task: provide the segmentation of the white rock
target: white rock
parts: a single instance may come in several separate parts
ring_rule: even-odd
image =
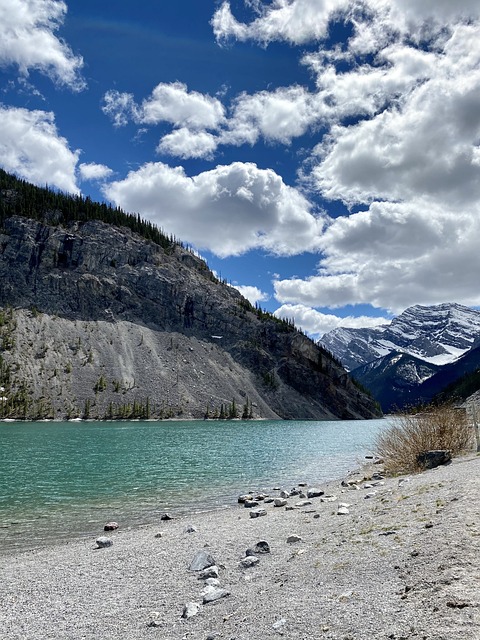
[[[365,499],[367,499],[375,497],[377,494],[377,492],[375,491],[371,492],[370,492],[365,495]]]
[[[183,618],[187,619],[197,615],[200,609],[200,604],[195,602],[188,602],[184,607],[182,615]]]
[[[290,492],[286,490],[282,490],[280,493],[280,497],[283,498],[289,498],[290,496]]]
[[[304,500],[295,504],[296,507],[304,507],[310,505],[312,505],[312,502],[309,500]]]
[[[274,507],[282,507],[287,505],[287,499],[285,498],[276,498],[274,501]]]
[[[202,591],[203,600],[203,604],[207,604],[228,596],[231,593],[225,589],[209,586],[208,586]]]
[[[268,514],[267,513],[266,509],[262,508],[255,508],[250,511],[250,517],[252,518],[256,518],[261,516],[265,516]]]
[[[112,539],[105,536],[100,536],[100,537],[96,539],[96,542],[97,548],[104,548],[109,547],[113,545],[113,541]]]
[[[343,506],[339,506],[337,511],[337,515],[347,515],[349,514],[349,510],[347,507]]]
[[[333,495],[327,495],[322,497],[321,498],[321,502],[334,502],[338,500],[337,496]]]
[[[244,568],[249,568],[254,566],[258,564],[260,560],[259,559],[258,557],[254,556],[247,556],[240,561],[240,565]]]

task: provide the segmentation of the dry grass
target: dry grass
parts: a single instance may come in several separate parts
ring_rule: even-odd
[[[450,405],[444,405],[429,408],[419,414],[400,413],[393,418],[391,426],[376,438],[376,451],[379,456],[384,459],[386,470],[391,473],[420,471],[422,468],[417,461],[418,455],[430,450],[447,449],[454,456],[472,448],[474,439],[474,431],[467,418],[465,412],[454,408]]]

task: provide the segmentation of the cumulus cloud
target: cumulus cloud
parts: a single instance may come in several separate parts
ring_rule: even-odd
[[[268,43],[275,40],[285,40],[294,44],[302,44],[311,40],[317,40],[326,37],[331,16],[347,8],[348,4],[347,0],[296,0],[289,2],[279,0],[263,8],[261,15],[249,24],[239,22],[232,13],[230,3],[224,1],[215,13],[211,22],[217,40],[222,41],[232,38],[240,41],[253,40],[263,43]]]
[[[54,113],[37,110],[31,111],[22,108],[6,107],[0,105],[0,163],[5,170],[14,173],[31,182],[41,186],[47,185],[72,193],[79,193],[76,182],[75,171],[80,151],[72,151],[69,147],[67,140],[60,136],[56,127]]]
[[[266,293],[261,291],[258,287],[246,285],[234,285],[234,288],[238,290],[251,304],[255,305],[260,302],[265,302],[269,300],[269,295]]]
[[[103,112],[111,118],[116,126],[123,126],[131,120],[138,124],[156,125],[163,122],[194,131],[206,129],[216,130],[225,118],[224,108],[221,101],[208,95],[193,91],[189,91],[185,84],[178,82],[172,83],[161,83],[156,86],[149,97],[143,100],[142,104],[137,104],[132,94],[119,92],[115,90],[108,91],[104,97]]]
[[[438,303],[448,299],[479,306],[480,298],[473,277],[480,265],[474,246],[480,230],[480,5],[473,0],[424,0],[371,0],[339,2],[324,0],[280,0],[260,6],[252,21],[243,23],[234,16],[229,2],[223,2],[211,20],[217,40],[253,40],[265,46],[276,40],[298,45],[317,43],[317,50],[304,54],[300,61],[314,74],[316,91],[298,85],[252,95],[240,95],[234,103],[228,125],[229,141],[254,143],[261,137],[288,145],[297,136],[311,133],[312,152],[301,173],[305,184],[325,200],[364,210],[329,219],[318,240],[320,255],[317,273],[310,277],[275,281],[276,298],[284,304],[280,313],[295,311],[310,332],[318,313],[311,307],[369,303],[396,312],[414,303]],[[329,44],[328,37],[332,23],[346,21],[351,25],[351,36],[342,46]]]
[[[81,163],[78,168],[80,175],[83,180],[103,180],[111,176],[114,172],[107,166],[102,164],[92,163]]]
[[[84,88],[84,83],[79,74],[83,64],[82,58],[75,55],[64,41],[54,34],[63,22],[67,9],[65,2],[54,0],[3,0],[0,4],[0,66],[16,65],[21,76],[27,76],[30,70],[37,70],[51,77],[54,81],[77,90]]]
[[[295,189],[286,185],[273,170],[262,170],[252,163],[237,163],[227,166],[220,166],[192,177],[188,176],[181,166],[173,168],[162,163],[148,163],[136,171],[131,171],[124,180],[113,182],[105,186],[104,193],[109,200],[129,211],[137,211],[166,230],[201,249],[207,249],[220,256],[239,255],[255,248],[260,248],[282,255],[291,255],[307,250],[314,250],[324,222],[312,214],[310,203]]]
[[[218,139],[213,135],[204,131],[193,131],[187,128],[182,127],[162,137],[157,148],[158,152],[181,158],[202,158],[209,159],[213,157],[213,154],[218,145]]]
[[[387,318],[363,316],[353,316],[341,317],[331,314],[326,314],[307,306],[299,304],[286,304],[275,310],[275,316],[280,318],[294,321],[296,327],[300,328],[306,332],[311,336],[318,339],[330,331],[339,327],[354,328],[377,327],[390,321]]]

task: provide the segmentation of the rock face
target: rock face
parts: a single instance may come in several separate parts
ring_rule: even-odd
[[[14,215],[4,218],[0,238],[0,308],[14,308],[1,328],[5,362],[17,369],[7,384],[12,395],[21,388],[35,404],[38,417],[70,418],[175,417],[193,418],[232,417],[320,419],[377,417],[378,411],[373,401],[354,386],[344,369],[323,349],[287,323],[255,309],[234,288],[218,281],[203,261],[177,243],[165,249],[126,228],[94,220],[52,224]]]

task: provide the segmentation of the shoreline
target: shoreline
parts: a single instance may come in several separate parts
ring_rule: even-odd
[[[92,640],[96,638],[148,639],[243,640],[284,637],[295,640],[318,638],[328,640],[381,640],[405,638],[435,640],[476,640],[480,637],[479,598],[480,517],[478,499],[480,480],[480,457],[473,454],[456,460],[450,465],[416,475],[385,479],[375,486],[362,480],[354,490],[335,480],[318,486],[326,493],[299,507],[297,495],[287,499],[290,509],[265,504],[266,515],[253,518],[244,506],[186,515],[154,524],[104,533],[114,544],[97,550],[94,537],[0,557],[1,636],[21,640],[47,638]],[[197,550],[211,553],[219,569],[219,586],[229,594],[203,605],[205,582],[188,568]],[[257,554],[258,563],[248,568],[240,564],[247,551],[262,540],[269,542],[270,554]],[[196,603],[198,610],[190,619],[181,617],[186,603]],[[348,513],[338,515],[339,502],[348,504]],[[334,494],[337,500],[321,502],[329,494]],[[350,483],[361,475],[348,475]]]

